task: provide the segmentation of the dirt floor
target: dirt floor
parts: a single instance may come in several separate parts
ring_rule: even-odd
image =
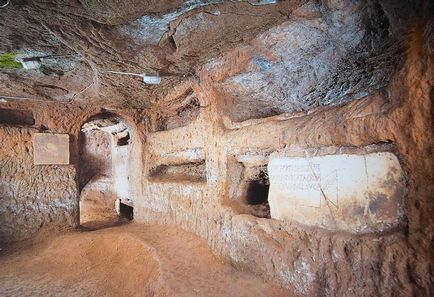
[[[287,292],[264,282],[258,277],[237,270],[228,263],[212,254],[205,242],[196,236],[173,226],[150,226],[131,223],[93,231],[65,231],[60,233],[44,230],[33,242],[14,246],[13,250],[7,249],[0,250],[0,296],[290,296]]]
[[[80,221],[82,229],[90,231],[95,230],[122,225],[130,221],[129,219],[124,216],[118,216],[114,208],[114,201],[112,206],[102,204],[101,201],[103,199],[97,200],[102,197],[97,197],[89,196],[88,199],[82,199],[80,202]]]

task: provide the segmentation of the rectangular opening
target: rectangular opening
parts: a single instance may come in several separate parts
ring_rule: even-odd
[[[254,216],[262,218],[270,218],[270,209],[268,201],[268,197],[270,184],[267,165],[249,165],[233,160],[230,163],[229,174],[229,178],[231,182],[230,191],[229,195],[231,204],[238,210],[243,213],[246,212]]]
[[[241,194],[242,202],[246,204],[250,209],[252,215],[263,218],[271,218],[270,213],[270,207],[268,201],[268,197],[270,184],[269,179],[268,173],[267,166],[260,166],[254,167],[246,168],[241,190]]]
[[[31,126],[35,124],[35,120],[34,117],[33,112],[28,110],[10,109],[0,109],[0,124],[12,125],[23,126]]]
[[[122,203],[120,203],[119,208],[119,214],[120,216],[128,219],[129,220],[133,220],[134,216],[134,208],[130,205]]]
[[[155,181],[177,181],[200,182],[206,182],[206,171],[205,160],[198,162],[192,162],[183,164],[171,165],[160,165],[151,169],[149,176]]]

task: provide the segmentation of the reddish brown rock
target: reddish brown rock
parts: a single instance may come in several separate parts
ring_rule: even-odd
[[[2,245],[33,237],[46,226],[79,227],[80,195],[93,197],[97,209],[109,209],[115,199],[125,199],[124,206],[133,207],[135,227],[145,230],[151,225],[160,225],[145,241],[158,242],[158,233],[175,225],[204,239],[214,254],[224,257],[236,268],[257,275],[264,281],[285,288],[274,295],[328,296],[431,296],[433,291],[432,261],[434,169],[432,129],[433,125],[432,4],[428,1],[405,2],[375,1],[338,1],[248,1],[134,2],[138,6],[117,12],[117,1],[76,1],[68,5],[63,1],[12,1],[8,7],[0,10],[0,53],[22,51],[32,54],[67,56],[56,62],[45,61],[39,70],[0,70],[0,241]],[[391,147],[394,158],[391,174],[400,181],[386,179],[386,188],[397,194],[386,202],[379,194],[364,205],[363,213],[378,218],[399,218],[398,223],[382,228],[371,227],[357,235],[351,227],[334,229],[312,220],[307,224],[294,220],[270,218],[268,195],[272,172],[266,168],[273,156],[293,150],[308,152],[322,151],[324,155],[367,154],[364,147]],[[70,139],[70,165],[34,165],[33,138],[37,133],[68,134]],[[113,75],[106,70],[161,74],[163,83],[153,86],[144,85],[140,77]],[[178,278],[202,277],[205,272],[185,274],[185,262],[195,262],[193,255],[174,269]],[[104,241],[104,253],[118,255],[125,260],[110,244],[126,238],[115,235]],[[355,218],[362,213],[358,207],[349,207],[343,217]],[[195,240],[182,232],[184,241],[168,239],[176,247]],[[93,136],[89,150],[85,148],[86,132],[106,135]],[[87,123],[95,123],[98,132],[83,130]],[[169,251],[163,243],[158,247],[166,251],[165,260],[175,258]],[[99,159],[89,158],[88,151],[96,153]],[[395,208],[393,197],[403,201]],[[220,288],[221,295],[233,293]],[[0,287],[12,288],[10,281]],[[96,251],[85,242],[90,253]],[[187,290],[186,296],[197,294]]]

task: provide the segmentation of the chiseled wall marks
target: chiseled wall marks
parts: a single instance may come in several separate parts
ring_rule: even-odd
[[[426,61],[417,55],[391,81],[390,86],[386,90],[342,106],[315,109],[293,117],[278,117],[243,122],[238,125],[223,125],[224,112],[219,107],[223,101],[214,89],[209,73],[205,70],[201,73],[200,85],[195,91],[203,107],[198,121],[179,129],[149,134],[145,149],[145,166],[151,166],[163,155],[199,148],[203,149],[206,162],[207,183],[193,185],[182,182],[154,183],[146,178],[147,171],[144,172],[144,194],[135,207],[135,218],[142,222],[176,224],[207,239],[213,250],[218,254],[230,257],[233,264],[261,275],[271,281],[276,281],[297,293],[313,296],[324,294],[331,296],[365,296],[426,295],[430,287],[428,252],[431,243],[426,234],[432,234],[432,219],[429,215],[432,203],[429,179],[433,172],[431,162],[427,157],[433,144],[426,131],[430,131],[429,126],[431,115],[424,111],[429,104],[428,77],[418,61]],[[230,158],[244,154],[268,156],[270,152],[282,152],[287,148],[297,146],[303,150],[334,147],[338,149],[324,154],[346,154],[339,149],[347,147],[361,148],[375,143],[395,143],[402,171],[405,172],[407,192],[404,198],[402,228],[393,228],[385,232],[371,232],[355,235],[350,232],[336,232],[313,226],[307,227],[292,221],[260,218],[245,214],[225,203],[233,190]]]
[[[324,293],[328,295],[351,296],[364,294],[368,296],[429,295],[430,281],[430,267],[428,251],[432,244],[432,198],[433,186],[430,178],[433,174],[432,158],[428,158],[433,146],[430,134],[432,121],[430,93],[431,69],[419,52],[420,48],[413,46],[410,50],[410,58],[404,70],[396,75],[387,91],[342,106],[330,108],[319,108],[296,118],[266,120],[260,123],[250,123],[230,131],[222,125],[220,112],[216,106],[220,99],[214,92],[206,73],[201,74],[201,89],[197,93],[204,106],[198,119],[193,125],[149,135],[147,141],[140,139],[147,146],[139,153],[146,158],[143,164],[138,160],[136,169],[144,178],[133,182],[140,185],[143,181],[143,192],[134,207],[137,221],[158,223],[177,224],[206,238],[215,252],[221,255],[229,256],[234,264],[259,274],[270,280],[275,280],[299,293],[314,296]],[[378,142],[394,142],[402,159],[402,165],[409,174],[405,213],[408,219],[407,227],[388,233],[378,233],[355,236],[346,232],[329,232],[316,228],[306,228],[295,223],[280,220],[256,218],[250,215],[241,214],[222,203],[230,188],[228,156],[249,151],[254,152],[268,149],[277,151],[293,145],[298,145],[304,148],[331,146],[351,146],[361,147]],[[206,161],[207,183],[160,182],[150,183],[146,178],[153,161],[161,155],[198,148],[203,148]],[[16,159],[24,154],[25,165],[33,160],[31,154],[24,151],[30,146],[31,133],[23,129],[13,131],[11,139],[18,137],[28,144],[21,146],[12,141],[0,149],[2,160],[10,168],[5,171],[0,166],[0,192],[8,201],[6,207],[15,202],[8,182],[20,183],[23,170],[20,163],[3,156],[7,154]],[[37,188],[38,184],[24,185],[25,193],[36,193],[47,190],[45,183],[40,183],[42,189]],[[54,131],[63,128],[56,126],[62,116],[42,122]],[[137,112],[134,116],[135,123],[142,121],[143,114]],[[50,167],[48,174],[56,174],[57,167]],[[7,221],[2,205],[2,220]],[[39,205],[34,200],[29,207]],[[29,213],[38,218],[39,212]],[[78,124],[73,135],[78,135]],[[1,133],[12,133],[2,128]],[[50,222],[45,216],[43,221]],[[146,169],[141,171],[142,164]],[[72,176],[65,180],[73,180]]]
[[[0,243],[11,242],[32,237],[39,230],[46,225],[79,226],[79,190],[78,169],[80,140],[79,136],[82,125],[93,116],[105,112],[99,107],[91,106],[81,107],[71,104],[27,100],[25,101],[10,101],[0,104],[2,109],[15,109],[32,110],[35,117],[35,125],[28,127],[14,127],[0,125]],[[69,135],[69,154],[70,160],[69,165],[34,165],[34,157],[33,140],[35,134],[39,132],[65,134]],[[136,152],[132,158],[130,172],[131,176],[130,181],[134,197],[141,196],[142,153],[141,146],[143,141],[143,128],[134,130],[133,150]],[[143,127],[144,115],[143,110],[125,109],[119,111],[119,116],[128,121],[134,127]]]
[[[73,165],[33,165],[33,136],[37,130],[29,128],[0,127],[0,137],[1,141],[0,152],[0,244],[28,238],[32,234],[39,230],[42,225],[47,224],[66,225],[73,226],[77,217],[77,201],[78,189],[75,181],[76,171]]]

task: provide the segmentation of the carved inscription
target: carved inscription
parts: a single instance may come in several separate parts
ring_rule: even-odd
[[[276,187],[277,187],[283,192],[292,193],[292,195],[287,195],[288,199],[294,200],[296,197],[296,203],[307,206],[316,207],[321,207],[321,169],[320,164],[317,163],[311,164],[302,160],[298,162],[286,162],[288,161],[283,159],[278,162],[273,162],[272,171],[272,180]]]
[[[287,165],[283,164],[276,167],[276,175],[279,174],[279,179],[276,180],[276,184],[281,186],[299,190],[320,190],[320,164],[313,164],[312,166],[306,165]]]
[[[335,229],[339,224],[344,229],[351,227],[346,223],[350,221],[359,228],[365,219],[378,227],[376,220],[381,217],[390,220],[397,220],[403,184],[403,175],[398,159],[392,153],[381,152],[362,155],[352,154],[330,155],[311,157],[271,157],[268,166],[270,181],[269,201],[272,218],[296,220],[305,224],[326,224],[331,223]],[[388,209],[383,210],[370,200],[382,201],[381,206]],[[389,211],[393,208],[393,214]]]

